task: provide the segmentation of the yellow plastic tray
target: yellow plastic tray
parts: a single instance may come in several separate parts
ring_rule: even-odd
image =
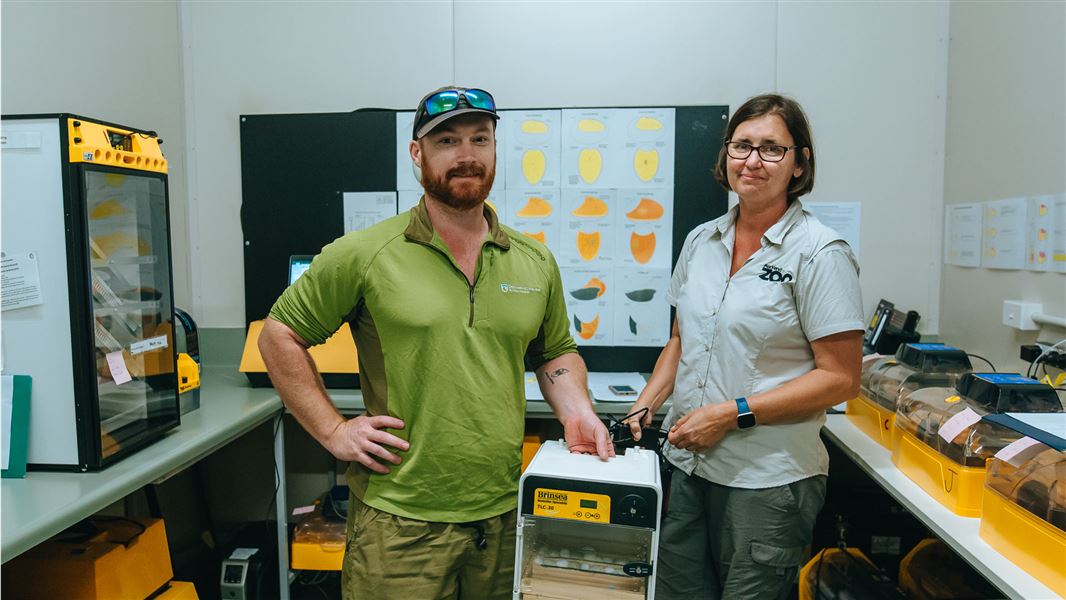
[[[862,396],[847,401],[846,415],[857,428],[887,449],[891,450],[893,438],[892,432],[894,427],[896,412],[888,410],[877,403]]]
[[[345,548],[343,543],[334,544],[306,543],[293,542],[291,548],[291,566],[295,570],[340,571],[342,568]]]
[[[1061,596],[1066,597],[1066,533],[1011,502],[993,490],[985,488],[983,494],[983,510],[979,530],[980,537],[1004,556]]]
[[[152,599],[155,600],[199,600],[194,584],[190,582],[175,581],[171,581],[167,590]]]
[[[892,461],[898,468],[932,497],[957,515],[968,517],[980,517],[982,500],[986,468],[964,467],[937,452],[897,425],[893,429]]]

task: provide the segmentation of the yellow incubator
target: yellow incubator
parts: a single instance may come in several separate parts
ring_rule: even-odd
[[[1062,412],[1062,406],[1055,391],[1051,386],[1018,374],[982,373],[964,373],[953,387],[925,387],[900,395],[893,433],[892,460],[898,468],[936,500],[960,516],[980,517],[987,460],[1004,447],[1021,437],[1019,433],[981,418],[985,415],[999,413],[1039,413]]]
[[[942,344],[925,343],[902,344],[894,355],[864,362],[861,375],[860,395],[847,403],[846,413],[853,424],[867,435],[888,449],[892,449],[893,429],[898,399],[903,395],[924,387],[952,387],[959,375],[972,369],[966,351]]]
[[[1024,438],[1017,443],[1025,447],[1005,460],[997,457],[990,461],[984,488],[983,509],[980,526],[980,536],[991,546],[1031,575],[1061,596],[1066,597],[1066,453],[1030,439]]]

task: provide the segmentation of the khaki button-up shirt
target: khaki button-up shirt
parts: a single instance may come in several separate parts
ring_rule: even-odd
[[[721,217],[698,227],[687,236],[666,297],[677,309],[682,352],[666,427],[672,426],[681,416],[703,405],[726,402],[770,390],[815,369],[810,341],[840,332],[865,329],[856,261],[847,243],[803,208],[799,201],[794,201],[778,222],[763,235],[761,248],[730,278],[737,207]],[[732,431],[715,447],[697,454],[666,445],[666,457],[681,470],[719,484],[743,488],[764,488],[778,486],[828,472],[828,457],[818,433],[826,417],[823,412],[805,421],[787,424],[759,424],[751,429]]]

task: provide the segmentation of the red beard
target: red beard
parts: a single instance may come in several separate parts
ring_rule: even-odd
[[[473,208],[485,200],[491,190],[494,181],[495,171],[495,165],[490,171],[479,162],[465,164],[450,170],[442,176],[431,170],[428,165],[423,165],[422,174],[422,183],[426,193],[450,207],[459,210]],[[478,177],[481,181],[452,181],[458,177]]]

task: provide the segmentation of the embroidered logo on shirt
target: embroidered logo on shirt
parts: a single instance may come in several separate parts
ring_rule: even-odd
[[[522,286],[506,283],[501,283],[500,288],[503,293],[513,293],[524,294],[537,293],[541,292],[541,288]]]
[[[763,273],[759,275],[759,279],[772,282],[780,282],[782,283],[792,281],[794,278],[792,273],[783,271],[781,268],[767,264],[762,265]]]

